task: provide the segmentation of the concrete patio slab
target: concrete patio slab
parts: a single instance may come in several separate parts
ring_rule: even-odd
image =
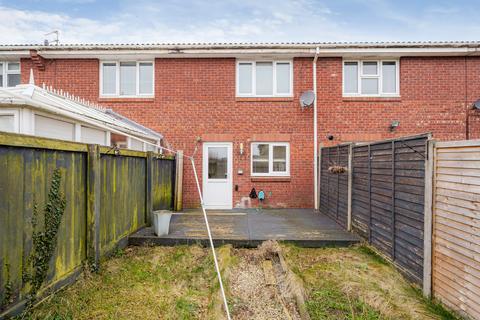
[[[255,247],[267,240],[276,240],[293,243],[306,247],[339,246],[346,246],[361,241],[358,236],[345,230],[333,220],[326,216],[311,209],[234,209],[236,210],[207,211],[213,238],[216,245],[228,243],[240,247]],[[149,243],[153,245],[173,245],[198,243],[204,245],[208,245],[208,237],[203,217],[201,210],[191,210],[181,213],[177,213],[172,216],[169,235],[160,237],[155,236],[152,228],[148,227],[140,230],[129,237],[129,245],[139,245]]]

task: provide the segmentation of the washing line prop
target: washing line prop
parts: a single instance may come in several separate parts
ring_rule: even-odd
[[[184,155],[174,150],[159,146],[165,150],[173,153],[177,155],[180,155],[185,158],[189,158],[191,162],[193,170],[198,192],[203,213],[203,215],[208,235],[213,257],[218,280],[219,282],[225,310],[226,314],[228,320],[231,320],[229,309],[224,288],[220,270],[213,241],[206,211],[204,204],[202,192],[200,186],[195,164],[194,159],[195,152],[197,151],[197,145],[195,148],[194,154],[191,156]]]

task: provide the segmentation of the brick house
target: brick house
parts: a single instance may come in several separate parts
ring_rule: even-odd
[[[471,106],[480,96],[480,42],[427,43],[323,43],[277,44],[210,44],[118,45],[0,46],[1,83],[5,86],[28,82],[31,69],[37,85],[46,84],[108,107],[162,134],[170,146],[194,157],[202,180],[206,205],[210,208],[226,208],[259,205],[259,200],[248,198],[252,188],[264,191],[265,199],[261,205],[275,207],[313,207],[317,205],[315,199],[315,155],[318,144],[328,145],[352,141],[368,141],[429,132],[437,139],[444,140],[480,138],[480,117]],[[183,194],[185,208],[199,206],[191,165],[186,161]],[[301,108],[299,102],[301,92],[315,90],[317,98],[312,106]]]

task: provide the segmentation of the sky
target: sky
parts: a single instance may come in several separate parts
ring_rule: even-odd
[[[55,37],[44,35],[58,29],[60,42],[64,44],[81,43],[170,43],[203,42],[319,42],[342,41],[445,41],[480,40],[480,20],[478,16],[480,1],[449,0],[404,0],[400,1],[378,0],[225,0],[185,0],[181,1],[127,0],[26,0],[6,1],[0,0],[0,44],[41,44],[46,38],[51,40]]]

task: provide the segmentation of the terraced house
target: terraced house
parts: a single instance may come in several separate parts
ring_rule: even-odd
[[[42,45],[0,46],[0,84],[7,87],[29,82],[32,71],[36,86],[44,84],[106,107],[162,134],[165,144],[195,157],[203,182],[205,206],[214,209],[255,206],[284,207],[318,207],[317,160],[319,145],[376,140],[429,132],[437,139],[444,140],[480,138],[480,119],[473,105],[480,97],[480,42],[443,42],[409,43],[319,43],[211,44]],[[199,206],[191,165],[186,161],[183,191],[184,207]],[[0,130],[17,131],[22,114],[0,109]],[[61,126],[52,121],[49,125],[60,139],[75,140],[74,136],[65,135]],[[249,197],[253,187],[265,195],[264,201]],[[105,139],[105,144],[116,143]]]

